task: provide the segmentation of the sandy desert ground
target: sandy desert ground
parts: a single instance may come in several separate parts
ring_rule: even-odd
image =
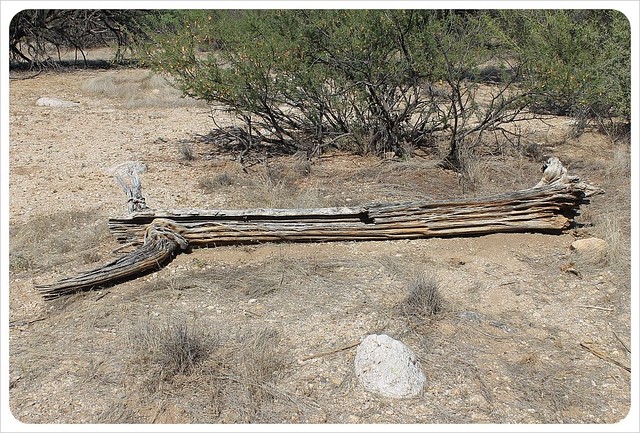
[[[22,423],[335,423],[339,424],[618,423],[630,410],[631,365],[630,200],[630,147],[590,128],[578,138],[571,135],[571,118],[555,118],[545,124],[531,124],[528,136],[536,153],[498,148],[477,161],[478,187],[465,192],[457,174],[437,168],[441,149],[423,150],[411,159],[399,160],[330,152],[306,162],[294,156],[255,155],[244,171],[233,157],[203,138],[213,127],[208,106],[182,97],[160,78],[143,69],[90,69],[45,73],[29,78],[27,73],[13,73],[10,85],[9,189],[10,193],[9,288],[9,366],[10,410]],[[462,238],[304,244],[265,244],[202,249],[178,256],[158,272],[109,288],[45,302],[34,287],[117,258],[119,245],[107,231],[107,218],[127,213],[124,193],[106,171],[124,161],[141,161],[149,168],[142,176],[143,192],[151,208],[207,208],[316,207],[481,195],[532,187],[540,178],[541,155],[557,155],[571,172],[606,190],[585,208],[578,227],[560,235],[521,233]],[[409,346],[417,355],[427,380],[422,395],[411,399],[389,399],[365,391],[352,372],[356,346],[367,334],[387,334]],[[428,317],[402,314],[409,290],[422,273],[435,282],[443,302],[439,313]],[[573,241],[594,236],[608,241],[606,255],[587,260],[569,249]],[[63,108],[35,106],[42,95],[77,102],[79,106]],[[185,347],[195,354],[187,364],[175,359]],[[232,125],[232,118],[215,111],[219,123]]]

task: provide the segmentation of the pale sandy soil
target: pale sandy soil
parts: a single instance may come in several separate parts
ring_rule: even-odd
[[[616,423],[626,416],[630,406],[630,373],[610,360],[629,366],[630,317],[629,246],[629,179],[615,170],[626,154],[595,131],[573,140],[567,136],[568,119],[559,119],[551,126],[532,125],[545,152],[559,156],[572,172],[608,190],[594,199],[582,218],[595,223],[562,235],[500,234],[471,238],[327,244],[272,244],[204,249],[180,256],[159,272],[100,291],[45,303],[33,286],[112,260],[118,245],[106,230],[107,218],[126,213],[124,194],[105,170],[130,159],[144,162],[149,170],[142,175],[143,193],[152,208],[307,207],[461,196],[457,175],[436,168],[437,155],[429,152],[408,161],[384,161],[371,157],[328,154],[313,161],[309,176],[298,172],[294,157],[271,158],[242,172],[230,155],[218,154],[213,146],[196,139],[213,128],[208,107],[179,98],[139,69],[48,72],[31,79],[11,81],[10,88],[10,348],[10,405],[13,416],[25,423],[436,423]],[[427,379],[422,397],[406,400],[388,399],[366,392],[352,374],[355,347],[345,348],[373,333],[385,333],[404,342],[417,353]],[[161,370],[150,351],[146,356],[137,339],[150,329],[183,325],[216,339],[218,346],[192,371],[159,380],[152,375]],[[480,194],[534,186],[540,176],[538,160],[510,155],[487,160]],[[436,277],[446,308],[439,316],[417,323],[398,313],[411,282],[420,271]],[[574,263],[579,275],[565,270],[575,259],[568,248],[577,237],[606,237],[618,254],[605,264]],[[40,95],[80,102],[73,108],[36,107],[35,102]],[[209,189],[202,183],[226,172],[233,181]],[[181,159],[180,145],[191,142],[195,160]],[[95,92],[107,82],[130,90]],[[246,364],[265,367],[267,375],[239,367]],[[601,359],[584,348],[586,344],[610,359]],[[215,362],[224,356],[231,360],[223,368]],[[233,370],[233,377],[219,373]]]

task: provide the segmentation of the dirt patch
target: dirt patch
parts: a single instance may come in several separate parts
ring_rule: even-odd
[[[535,185],[541,174],[537,159],[512,150],[484,156],[478,191],[466,191],[456,174],[438,169],[439,154],[424,152],[406,162],[328,153],[303,166],[296,156],[267,158],[245,170],[201,137],[211,130],[210,110],[194,101],[175,102],[176,94],[146,70],[75,71],[10,81],[9,381],[11,413],[25,423],[614,423],[624,418],[630,407],[630,373],[584,348],[583,343],[625,366],[630,366],[630,187],[627,146],[613,144],[595,131],[571,139],[569,118],[529,126],[533,143],[560,158],[570,171],[607,190],[607,195],[595,197],[580,219],[581,227],[565,235],[505,234],[468,238],[325,244],[274,244],[194,250],[156,273],[105,290],[84,293],[45,303],[34,289],[34,283],[45,283],[113,259],[119,246],[106,231],[107,218],[126,212],[124,194],[106,171],[122,161],[141,160],[149,169],[141,176],[147,203],[154,208],[312,207],[453,197],[511,190]],[[418,356],[427,379],[422,396],[397,401],[365,392],[352,370],[356,344],[371,333],[385,333],[409,346]],[[603,237],[616,250],[608,262],[589,267],[576,261],[569,248],[576,238],[591,236]],[[438,291],[438,308],[427,314],[406,314],[407,300],[421,275]],[[41,95],[79,102],[78,108],[39,107],[34,104]],[[231,125],[231,118],[217,118],[218,124]]]

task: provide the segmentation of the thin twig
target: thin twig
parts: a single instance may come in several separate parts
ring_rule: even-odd
[[[482,334],[488,337],[498,340],[505,340],[513,338],[510,336],[500,336],[494,335],[490,333],[486,332],[482,330],[478,327],[473,327],[471,328]]]
[[[610,362],[624,369],[629,372],[631,372],[631,368],[624,365],[618,361],[617,361],[613,359],[607,355],[596,350],[592,348],[585,343],[580,343],[580,346],[587,350],[599,358]]]
[[[596,306],[584,305],[577,305],[576,307],[580,308],[584,308],[595,309],[605,311],[613,312],[614,310],[614,308],[609,308]]]
[[[510,281],[502,283],[501,282],[500,286],[504,286],[513,284],[517,284],[519,282],[517,281]]]
[[[14,321],[9,323],[9,327],[13,327],[29,325],[33,323],[41,321],[46,320],[46,317],[40,317],[35,319],[29,320],[24,320]]]
[[[616,338],[628,353],[631,353],[631,351],[629,347],[625,344],[617,334],[615,331],[612,331],[614,335]]]
[[[322,357],[343,351],[354,347],[359,345],[361,342],[359,339],[359,341],[334,349],[330,351],[323,352],[307,356],[303,358],[302,357],[302,361],[306,361],[312,359]]]
[[[135,246],[139,242],[129,242],[119,246],[111,251],[112,255],[113,254],[123,250],[124,249]]]

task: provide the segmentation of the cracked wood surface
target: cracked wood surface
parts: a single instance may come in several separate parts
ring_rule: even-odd
[[[590,203],[588,197],[604,192],[574,176],[570,176],[557,158],[550,158],[543,166],[543,177],[537,185],[528,189],[479,198],[387,204],[373,204],[368,206],[301,209],[249,209],[245,210],[199,209],[152,210],[145,207],[124,217],[109,219],[109,228],[120,242],[138,246],[136,250],[93,270],[46,285],[37,286],[46,300],[83,290],[105,287],[160,269],[181,251],[193,248],[269,242],[377,241],[382,240],[481,235],[496,233],[521,232],[561,233],[571,227],[581,205]],[[123,187],[129,198],[135,196],[144,204],[136,171],[132,171],[137,190]]]

